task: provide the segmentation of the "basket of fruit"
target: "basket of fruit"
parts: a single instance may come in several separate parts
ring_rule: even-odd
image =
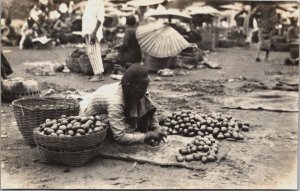
[[[13,109],[17,124],[20,131],[25,140],[29,145],[34,146],[35,144],[33,136],[33,129],[38,126],[42,123],[48,118],[53,119],[60,117],[62,115],[70,115],[74,116],[79,114],[79,102],[73,99],[55,98],[51,97],[45,98],[31,97],[23,98],[16,100],[12,102]]]
[[[71,166],[81,166],[97,156],[102,144],[106,137],[107,132],[108,122],[103,120],[102,116],[68,116],[62,115],[61,118],[52,120],[48,119],[42,124],[33,130],[34,139],[42,162],[59,164]]]

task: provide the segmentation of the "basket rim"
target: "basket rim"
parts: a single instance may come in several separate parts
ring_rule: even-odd
[[[42,100],[49,101],[53,101],[55,103],[56,100],[65,100],[66,102],[74,104],[74,105],[67,105],[69,106],[68,110],[69,108],[70,110],[70,106],[72,106],[72,108],[76,108],[79,107],[79,102],[76,100],[72,98],[53,97],[52,97],[24,97],[17,99],[12,102],[12,106],[15,107],[23,108],[34,111],[38,111],[45,110],[44,107],[42,110],[39,106],[39,108],[29,108],[25,105],[20,104],[19,102],[27,101],[31,100],[30,101],[38,100],[38,101]],[[46,109],[49,110],[56,110],[61,109],[63,108],[59,108],[55,109]]]

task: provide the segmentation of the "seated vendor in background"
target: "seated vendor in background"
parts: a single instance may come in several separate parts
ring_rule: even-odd
[[[157,119],[155,116],[156,109],[147,92],[150,80],[148,70],[143,66],[139,64],[134,64],[124,74],[120,84],[119,82],[102,86],[81,102],[80,111],[81,115],[107,115],[113,138],[116,142],[124,144],[144,143],[152,145],[156,143],[158,144],[166,137],[166,133],[160,127]]]

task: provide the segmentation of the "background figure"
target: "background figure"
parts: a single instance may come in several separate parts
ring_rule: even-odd
[[[103,29],[104,17],[105,13],[104,6],[104,2],[101,0],[88,0],[82,19],[82,33],[85,39],[86,43],[86,50],[93,69],[94,74],[93,78],[89,80],[93,82],[100,81],[103,79],[102,74],[104,71],[103,62],[102,62],[100,42],[102,40],[103,36],[102,27]]]
[[[2,45],[9,46],[14,46],[18,45],[21,38],[21,35],[16,32],[13,26],[11,26],[11,19],[9,18],[5,18],[5,24],[2,28],[1,26],[1,41]]]
[[[7,79],[7,76],[13,73],[13,71],[9,63],[3,53],[1,51],[1,76],[3,79]]]
[[[122,64],[127,68],[133,64],[136,63],[140,63],[142,58],[142,55],[140,47],[136,38],[136,20],[134,16],[133,15],[129,15],[126,20],[127,28],[126,28],[124,37],[123,42],[119,49],[119,58]]]
[[[260,61],[260,54],[261,50],[266,52],[265,56],[265,60],[268,60],[269,54],[269,52],[271,48],[271,38],[273,34],[275,29],[275,25],[277,24],[278,19],[276,11],[274,5],[273,7],[274,2],[263,2],[262,4],[258,5],[258,7],[254,9],[253,14],[254,18],[256,18],[259,30],[259,44],[257,56],[256,61]]]
[[[24,49],[33,48],[32,40],[36,37],[38,36],[36,31],[38,27],[32,18],[28,18],[24,24],[21,30],[21,33],[22,37],[20,41],[19,46],[20,49]]]

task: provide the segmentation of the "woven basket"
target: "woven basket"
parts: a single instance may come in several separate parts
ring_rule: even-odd
[[[69,151],[71,152],[65,151],[62,152],[58,151],[49,149],[51,148],[46,148],[42,146],[37,146],[38,151],[41,159],[41,161],[48,163],[59,164],[71,166],[81,166],[85,164],[99,155],[99,151],[100,151],[102,147],[101,146],[103,145],[98,145],[97,147],[84,150],[80,151]]]
[[[38,91],[36,92],[24,93],[14,94],[2,92],[1,97],[2,102],[9,103],[17,99],[28,97],[36,97],[40,95],[40,92]]]
[[[47,119],[54,119],[59,117],[62,115],[69,115],[75,116],[79,114],[79,103],[75,100],[71,99],[55,98],[35,98],[23,98],[13,101],[12,103],[15,116],[19,129],[25,140],[29,145],[34,146],[35,144],[33,136],[33,129],[43,123]]]
[[[105,140],[106,136],[107,128],[99,132],[87,135],[75,137],[76,136],[70,137],[54,137],[42,135],[40,135],[36,128],[33,130],[33,134],[36,145],[43,146],[47,148],[53,148],[61,150],[59,151],[65,150],[69,151],[72,149],[80,150],[84,150],[84,149],[98,146],[101,143]]]

